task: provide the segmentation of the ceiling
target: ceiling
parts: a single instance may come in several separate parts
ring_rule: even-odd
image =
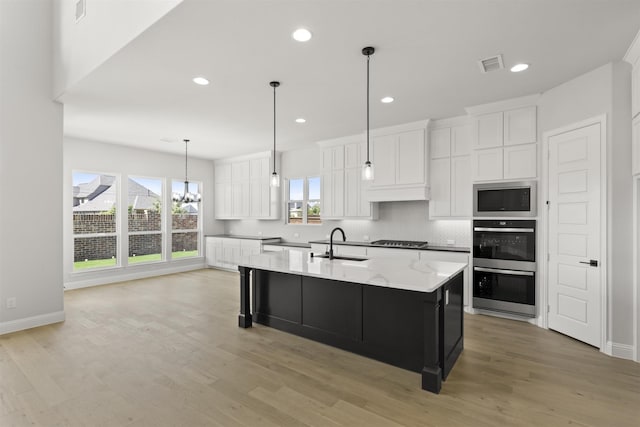
[[[464,114],[464,107],[542,92],[608,62],[621,60],[639,28],[640,1],[634,0],[210,0],[186,0],[63,95],[66,136],[140,147],[146,149],[182,153],[183,146],[162,141],[190,138],[189,155],[212,159],[269,150],[273,142],[273,97],[269,81],[277,80],[278,151],[312,146],[315,141],[360,133],[365,129],[366,59],[360,52],[363,47],[373,45],[377,51],[371,58],[371,128],[375,128],[431,118],[445,118]],[[506,69],[482,75],[477,60],[502,53]],[[290,37],[294,29],[303,26],[314,33],[311,41],[299,44]],[[517,62],[531,63],[528,71],[511,74],[507,69]],[[201,74],[211,81],[210,86],[197,86],[191,79]],[[387,95],[395,97],[393,104],[382,104],[379,99]],[[305,117],[306,124],[295,124],[296,117]]]

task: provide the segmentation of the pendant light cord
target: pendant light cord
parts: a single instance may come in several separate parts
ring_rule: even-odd
[[[370,84],[369,79],[369,69],[370,55],[367,55],[367,74],[366,83],[367,81],[366,100],[367,104],[366,108],[367,116],[366,120],[367,132],[367,162],[369,162],[369,149],[370,139],[369,132],[370,124],[369,119],[370,121],[369,115],[370,117],[369,106],[370,102],[369,101],[369,88]]]
[[[273,155],[273,172],[275,175],[276,171],[276,87],[274,84],[273,89],[273,110],[274,114],[273,119],[274,144]]]
[[[184,139],[185,145],[185,181],[188,182],[188,167],[187,169],[188,163],[188,144],[189,140]]]

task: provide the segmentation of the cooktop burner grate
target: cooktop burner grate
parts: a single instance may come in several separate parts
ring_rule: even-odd
[[[429,243],[425,241],[418,241],[396,240],[378,240],[371,243],[373,245],[392,247],[419,248],[424,247]]]

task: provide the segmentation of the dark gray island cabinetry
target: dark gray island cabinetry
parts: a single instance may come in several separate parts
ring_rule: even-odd
[[[463,270],[466,264],[390,259],[370,259],[362,261],[347,261],[308,258],[306,254],[287,251],[248,257],[240,265],[241,311],[238,325],[246,328],[251,326],[252,321],[359,354],[422,374],[422,388],[437,394],[463,348]]]

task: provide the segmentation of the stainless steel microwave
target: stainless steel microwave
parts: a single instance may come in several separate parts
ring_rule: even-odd
[[[535,217],[537,214],[537,183],[534,181],[520,181],[518,182],[508,182],[492,183],[474,184],[473,189],[473,213],[475,217]]]

